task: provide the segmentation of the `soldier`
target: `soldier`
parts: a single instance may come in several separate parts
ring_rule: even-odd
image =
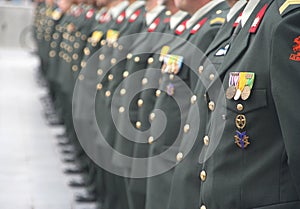
[[[201,209],[228,208],[262,208],[269,209],[300,208],[299,193],[300,184],[299,153],[297,149],[299,145],[299,131],[298,127],[299,119],[297,107],[299,102],[295,97],[296,91],[299,87],[299,59],[297,59],[297,40],[299,40],[300,28],[299,22],[300,12],[300,2],[295,2],[276,0],[265,0],[261,1],[249,0],[240,21],[240,30],[235,39],[231,42],[225,60],[215,73],[210,66],[203,64],[203,82],[206,86],[207,110],[208,118],[203,136],[207,139],[200,158],[201,174],[200,201]],[[215,74],[214,79],[209,79],[209,74]],[[282,85],[282,82],[288,82],[287,86]]]
[[[204,131],[206,114],[206,99],[203,97],[205,89],[200,80],[195,89],[194,95],[191,98],[191,107],[186,122],[190,127],[189,133],[184,134],[182,138],[182,142],[179,149],[184,157],[175,168],[172,183],[169,202],[167,208],[178,209],[187,207],[190,208],[199,208],[199,189],[201,184],[200,167],[198,163],[199,156],[203,145],[209,143],[208,138],[207,137],[203,138],[202,134]],[[216,36],[206,51],[207,60],[212,61],[216,70],[222,63],[226,54],[226,47],[230,41],[234,31],[240,18],[240,15],[246,2],[241,0],[239,1],[227,1],[230,6],[232,7],[228,13],[226,19],[226,23],[221,27]],[[198,66],[197,69],[199,76],[203,72],[203,68]],[[200,112],[200,125],[199,122],[199,115],[195,114],[198,108]],[[186,147],[190,147],[192,149],[185,152]],[[203,143],[200,139],[203,139]]]

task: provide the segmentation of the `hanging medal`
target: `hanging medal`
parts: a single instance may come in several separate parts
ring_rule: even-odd
[[[230,73],[229,82],[229,86],[226,91],[226,97],[227,99],[231,99],[235,96],[237,89],[237,87],[239,79],[239,72],[232,72]]]
[[[238,100],[239,99],[244,88],[246,84],[246,80],[247,82],[245,75],[247,74],[244,72],[240,72],[239,75],[239,79],[236,91],[234,98],[234,100]]]
[[[249,72],[247,72],[245,76],[246,80],[246,84],[241,94],[241,98],[242,100],[246,100],[250,97],[252,88],[254,83],[255,73]]]

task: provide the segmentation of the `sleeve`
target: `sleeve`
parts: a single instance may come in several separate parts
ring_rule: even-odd
[[[288,163],[295,186],[300,198],[300,108],[300,32],[300,6],[291,13],[283,17],[282,21],[278,25],[273,32],[272,39],[271,54],[270,75],[272,88],[271,88],[280,125],[283,137],[283,141],[285,146],[288,159]]]

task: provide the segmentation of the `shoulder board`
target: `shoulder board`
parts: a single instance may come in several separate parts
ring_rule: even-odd
[[[219,17],[217,17],[215,18],[211,20],[210,19],[210,24],[211,26],[216,25],[221,25],[225,22],[225,18]]]
[[[300,0],[286,0],[279,8],[279,12],[281,16],[283,16],[287,14],[293,10],[300,7]]]

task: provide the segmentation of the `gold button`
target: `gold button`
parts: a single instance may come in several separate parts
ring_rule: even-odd
[[[80,74],[78,77],[79,80],[84,80],[84,75]]]
[[[152,136],[151,135],[148,139],[148,143],[151,144],[154,142],[154,137]]]
[[[116,59],[114,58],[111,59],[111,64],[115,64],[116,63]]]
[[[124,71],[123,74],[123,78],[124,78],[128,77],[129,73],[128,71]]]
[[[109,90],[105,92],[105,96],[108,97],[110,97],[111,93]]]
[[[200,209],[206,209],[206,206],[205,205],[201,205]]]
[[[138,121],[136,123],[136,128],[139,129],[140,129],[142,124],[140,123],[142,122]]]
[[[198,72],[199,74],[203,74],[202,73],[204,69],[205,68],[201,65],[200,67],[199,65]]]
[[[152,122],[155,118],[155,113],[151,113],[149,117]]]
[[[165,15],[170,16],[172,14],[171,11],[167,10],[165,13]]]
[[[77,31],[75,34],[76,37],[80,37],[81,33],[82,32]]]
[[[57,43],[55,42],[51,42],[50,46],[53,48],[55,48],[57,45]]]
[[[94,42],[90,44],[93,46],[91,47],[96,47],[98,45],[96,44],[98,43]]]
[[[72,58],[74,59],[72,60],[77,60],[78,58],[78,54],[74,53],[76,54],[73,54]]]
[[[126,94],[126,89],[122,88],[120,91],[120,95],[122,95],[122,96]]]
[[[85,47],[84,50],[84,54],[88,56],[90,55],[90,51],[88,47]]]
[[[203,140],[204,144],[204,145],[208,146],[209,142],[209,137],[208,136],[204,136]]]
[[[206,179],[206,173],[203,169],[200,173],[200,177],[201,181],[205,181]]]
[[[214,78],[215,77],[214,74],[210,74],[209,77],[210,80],[212,81]]]
[[[70,63],[72,60],[69,56],[66,61],[68,62],[66,63]]]
[[[81,45],[77,42],[74,43],[74,48],[78,49],[80,46]]]
[[[218,10],[217,9],[216,14],[221,14],[222,12],[222,10]]]
[[[59,53],[59,57],[61,57],[61,59],[64,53],[61,51]]]
[[[54,50],[51,50],[49,53],[50,58],[51,57],[55,57],[56,53]]]
[[[102,69],[98,69],[97,72],[98,75],[102,75],[103,74],[103,70]]]
[[[212,101],[210,101],[208,105],[209,109],[212,111],[214,111],[215,107],[215,103]]]
[[[148,64],[152,64],[154,62],[154,58],[153,57],[149,57],[151,58],[148,58]]]
[[[108,75],[108,80],[111,81],[113,80],[114,76],[111,74]]]
[[[174,80],[175,77],[174,74],[170,74],[169,77],[170,80]]]
[[[81,37],[81,40],[85,41],[87,38],[87,36],[83,34]]]
[[[114,42],[113,45],[114,48],[117,48],[118,47],[118,43],[116,42]]]
[[[122,113],[126,110],[125,109],[122,105],[119,109],[119,112]]]
[[[128,54],[127,55],[127,59],[131,59],[132,58],[132,54],[130,53]]]
[[[177,162],[181,161],[183,158],[183,154],[184,153],[180,152],[176,155],[176,158]]]
[[[143,100],[141,99],[139,99],[137,103],[138,105],[138,107],[142,107],[143,103]]]
[[[83,69],[86,65],[86,62],[84,61],[81,62],[81,66]]]
[[[78,66],[77,65],[73,65],[72,68],[72,69],[74,72],[78,71]]]
[[[104,54],[100,54],[99,56],[99,60],[104,60],[105,59],[105,55]]]
[[[87,40],[88,43],[91,43],[92,42],[92,38],[90,36]]]
[[[147,78],[143,78],[142,81],[142,85],[146,85],[148,83],[148,79]]]
[[[134,60],[135,62],[139,62],[140,60],[140,56],[139,58],[138,56],[134,58]]]
[[[161,93],[161,90],[156,90],[156,97],[159,97]]]
[[[118,48],[120,51],[123,50],[123,46],[121,45],[120,44]]]
[[[103,46],[106,44],[106,40],[102,40],[101,43],[102,47]]]
[[[190,102],[191,100],[191,104],[195,104],[197,100],[197,96],[195,95],[192,96]]]
[[[98,83],[97,86],[97,90],[101,90],[102,88],[103,87],[101,83]]]
[[[243,106],[242,104],[237,104],[237,109],[238,111],[242,111],[244,107]]]
[[[185,124],[184,129],[184,133],[187,133],[190,129],[190,125],[189,124]]]

